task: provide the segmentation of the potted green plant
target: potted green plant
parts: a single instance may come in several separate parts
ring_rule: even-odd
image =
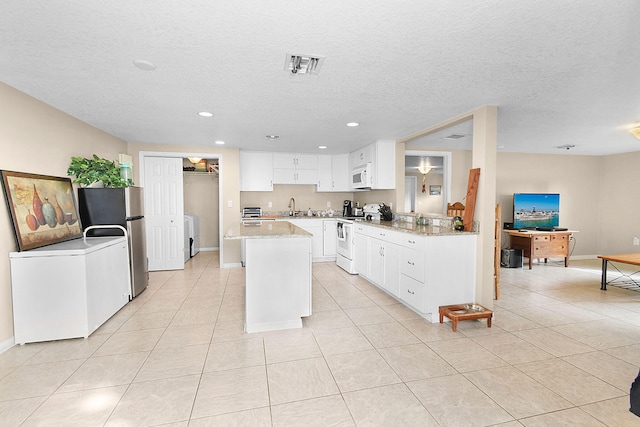
[[[99,157],[94,154],[92,158],[74,157],[71,158],[71,163],[67,171],[67,175],[76,177],[73,182],[85,187],[93,186],[98,188],[100,181],[104,187],[122,188],[134,185],[133,181],[122,177],[120,171],[120,167],[116,162]]]

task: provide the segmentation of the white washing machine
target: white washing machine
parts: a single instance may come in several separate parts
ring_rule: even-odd
[[[190,236],[190,221],[185,215],[184,220],[184,251],[183,249],[184,257],[184,262],[186,263],[190,258],[190,250],[191,246],[190,241],[191,237]]]
[[[188,223],[188,234],[189,242],[186,247],[189,248],[188,255],[189,253],[189,257],[195,256],[200,250],[199,222],[199,218],[195,215],[191,214],[185,214],[184,216]],[[184,235],[187,235],[186,231]]]

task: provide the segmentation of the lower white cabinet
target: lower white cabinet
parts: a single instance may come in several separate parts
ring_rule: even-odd
[[[10,253],[15,342],[20,344],[82,337],[86,338],[128,302],[131,294],[129,278],[128,247],[126,237],[93,237],[68,241],[28,251]]]
[[[470,234],[422,236],[359,223],[355,227],[356,244],[355,249],[356,268],[359,274],[432,322],[439,322],[438,306],[475,302],[475,291],[476,235]]]
[[[335,257],[337,254],[337,222],[334,218],[334,220],[322,220],[323,226],[323,256],[328,257]]]
[[[312,234],[312,262],[333,261],[336,259],[337,227],[335,219],[309,218],[284,218],[283,220],[287,221],[299,227]]]

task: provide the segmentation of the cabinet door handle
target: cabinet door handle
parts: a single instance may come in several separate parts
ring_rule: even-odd
[[[415,266],[415,263],[413,262],[408,261],[408,264],[414,266]]]
[[[415,295],[415,292],[410,291],[412,290],[407,289],[407,292],[410,294]]]
[[[380,236],[384,237],[385,235],[385,233],[379,233]]]
[[[415,241],[409,240],[408,239],[408,243],[413,244],[415,244]]]

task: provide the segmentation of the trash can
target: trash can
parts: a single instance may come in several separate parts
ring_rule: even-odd
[[[522,268],[523,264],[523,260],[522,249],[502,249],[501,254],[501,266],[507,268]]]

